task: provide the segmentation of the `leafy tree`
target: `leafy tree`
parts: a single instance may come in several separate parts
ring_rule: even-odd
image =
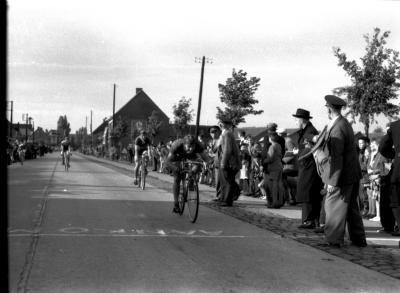
[[[178,104],[173,105],[173,111],[175,128],[177,132],[178,136],[183,136],[183,134],[188,125],[193,119],[193,109],[189,109],[191,105],[191,98],[182,97],[179,101]]]
[[[153,139],[157,136],[163,123],[159,118],[159,112],[155,110],[153,110],[151,116],[148,117],[148,121],[147,125],[148,131]]]
[[[399,79],[400,77],[400,67],[399,52],[385,47],[390,31],[381,32],[380,28],[375,28],[372,36],[368,35],[363,35],[366,42],[365,54],[361,59],[361,66],[354,61],[349,61],[346,55],[337,47],[333,48],[334,54],[338,59],[338,66],[342,67],[351,78],[351,85],[335,88],[334,93],[338,95],[345,95],[347,100],[347,105],[348,111],[346,115],[351,117],[353,123],[358,116],[360,121],[364,126],[365,135],[368,136],[370,126],[375,120],[376,115],[382,114],[388,117],[393,117],[398,114],[400,109],[399,105],[394,104],[390,101],[397,99],[397,92],[400,87]]]
[[[69,135],[71,130],[70,125],[70,123],[69,123],[66,115],[62,116],[60,116],[57,123],[57,131],[59,138],[61,138]]]
[[[220,99],[222,103],[226,104],[224,111],[217,107],[217,119],[227,119],[232,120],[235,127],[239,124],[245,121],[244,117],[250,114],[257,115],[263,113],[263,110],[255,110],[253,106],[259,102],[253,97],[259,86],[260,78],[255,77],[247,78],[247,73],[240,69],[237,73],[234,68],[232,72],[232,77],[228,78],[225,85],[221,84],[218,85],[220,93]]]
[[[128,125],[126,121],[120,116],[119,116],[114,127],[112,129],[110,133],[110,135],[111,139],[114,144],[124,137],[128,134]]]

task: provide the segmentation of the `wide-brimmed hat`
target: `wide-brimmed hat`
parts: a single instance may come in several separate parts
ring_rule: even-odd
[[[314,117],[310,116],[310,112],[304,109],[298,108],[295,114],[291,115],[298,118],[312,119]]]
[[[208,132],[210,133],[216,130],[216,131],[221,132],[221,130],[219,126],[215,125],[210,127]]]

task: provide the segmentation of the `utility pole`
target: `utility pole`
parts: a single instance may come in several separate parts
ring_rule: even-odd
[[[93,114],[91,109],[90,127],[91,141],[91,148],[93,148],[93,141],[92,126],[92,116]]]
[[[202,64],[201,70],[201,74],[200,85],[199,94],[198,105],[196,121],[196,140],[199,134],[199,126],[201,109],[202,93],[203,86],[204,68],[206,62],[208,63],[212,63],[212,59],[211,59],[204,56],[201,58],[196,57],[195,60],[196,63],[200,63],[200,59]]]
[[[27,144],[28,138],[28,117],[29,117],[27,112],[26,117],[26,127],[25,128],[26,130],[25,139],[26,137],[25,141]]]
[[[11,139],[12,137],[12,132],[13,126],[12,128],[13,122],[13,101],[10,101],[11,106],[10,109],[11,113],[10,118],[10,130],[9,135]]]
[[[115,97],[116,89],[116,85],[114,82],[113,93],[113,111],[112,122],[112,126],[114,129],[115,117]]]

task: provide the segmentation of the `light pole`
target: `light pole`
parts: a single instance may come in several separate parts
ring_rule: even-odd
[[[199,126],[201,107],[202,93],[203,85],[204,69],[205,63],[209,63],[212,64],[213,62],[214,61],[210,58],[206,58],[205,56],[201,57],[203,58],[195,57],[195,61],[196,63],[200,63],[200,59],[202,64],[201,70],[201,74],[200,85],[199,94],[198,105],[196,121],[196,140],[199,134]]]
[[[9,133],[9,137],[12,138],[12,132],[13,116],[13,101],[9,101],[7,102],[11,104],[10,111],[11,112],[10,119]]]

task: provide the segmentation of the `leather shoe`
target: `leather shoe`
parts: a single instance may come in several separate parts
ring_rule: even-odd
[[[329,243],[324,243],[319,245],[319,246],[326,247],[341,248],[342,245],[339,243],[331,243],[327,242]]]
[[[318,227],[314,229],[314,232],[317,233],[324,233],[324,227],[322,226],[320,227]]]
[[[180,213],[180,208],[176,206],[175,206],[172,211],[174,213]]]
[[[400,236],[400,231],[396,231],[390,234],[393,236]]]
[[[384,229],[384,228],[379,230],[376,232],[381,233],[386,233],[390,234],[394,232],[393,228],[392,230],[388,229]]]
[[[313,223],[306,223],[308,222],[304,223],[299,226],[298,227],[298,228],[303,229],[313,229],[315,228],[315,224]]]
[[[223,202],[218,206],[227,207],[232,207],[232,204],[229,204],[225,202]]]
[[[367,242],[366,241],[356,242],[354,242],[353,240],[352,245],[359,247],[365,247],[367,246]]]

